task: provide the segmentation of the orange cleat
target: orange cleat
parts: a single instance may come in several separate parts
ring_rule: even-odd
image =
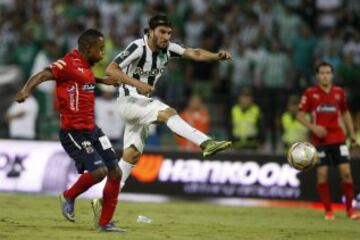
[[[354,208],[351,208],[351,209],[347,211],[347,215],[349,219],[354,220],[360,220],[360,214],[357,212],[356,211]]]
[[[324,219],[327,220],[335,220],[335,217],[332,211],[328,211],[330,212],[326,212],[325,215]]]

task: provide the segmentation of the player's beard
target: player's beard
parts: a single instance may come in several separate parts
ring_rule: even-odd
[[[168,43],[165,43],[163,44],[164,46],[159,45],[161,44],[157,44],[157,47],[159,50],[163,50],[167,48]]]
[[[162,46],[158,37],[154,35],[154,39],[153,39],[155,44],[154,45],[156,46],[157,50],[162,50],[166,49],[166,48],[168,44],[169,43],[164,44],[164,46]]]

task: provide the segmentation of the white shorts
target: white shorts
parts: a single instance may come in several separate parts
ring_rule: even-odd
[[[124,150],[132,145],[135,146],[138,151],[142,153],[143,151],[148,134],[149,125],[157,120],[159,112],[170,107],[159,100],[139,95],[140,96],[126,96],[118,98],[119,107],[119,111],[121,116],[125,121],[124,142]]]

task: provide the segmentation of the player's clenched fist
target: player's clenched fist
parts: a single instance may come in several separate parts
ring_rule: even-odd
[[[221,51],[218,52],[219,61],[220,60],[231,60],[232,58],[231,54],[230,52],[221,50]]]
[[[19,91],[16,95],[15,100],[20,103],[25,101],[29,96],[29,93],[23,90]]]
[[[327,133],[326,128],[325,128],[322,126],[316,125],[311,129],[314,134],[320,138],[321,138],[325,137]]]
[[[153,87],[148,84],[144,83],[139,81],[136,86],[135,86],[140,94],[142,94],[146,95],[150,93],[151,93],[151,92],[153,89]]]

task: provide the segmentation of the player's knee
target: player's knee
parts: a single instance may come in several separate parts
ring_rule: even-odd
[[[325,174],[318,174],[317,178],[317,182],[320,183],[326,183],[328,180],[328,176]]]
[[[172,108],[167,108],[169,109],[164,110],[168,113],[169,117],[173,116],[177,114],[177,111],[176,110]]]
[[[120,182],[122,174],[122,173],[120,168],[118,167],[115,168],[108,172],[109,179],[110,178],[114,180],[119,180]]]
[[[135,165],[139,160],[141,155],[141,151],[140,153],[132,144],[132,146],[125,150],[123,154],[123,159],[127,162]]]
[[[132,162],[136,164],[139,160],[141,155],[141,154],[140,152],[136,151],[137,152],[133,152],[130,156],[131,163]]]
[[[177,111],[175,109],[171,108],[167,108],[167,109],[160,111],[158,115],[158,121],[165,123],[167,122],[169,118],[177,114]]]
[[[342,173],[341,175],[342,181],[347,182],[352,182],[352,176],[350,172],[345,172],[347,173]]]
[[[108,173],[108,169],[106,167],[102,167],[100,168],[99,168],[93,172],[91,173],[95,179],[97,181],[95,182],[99,182],[101,181],[106,177]]]

